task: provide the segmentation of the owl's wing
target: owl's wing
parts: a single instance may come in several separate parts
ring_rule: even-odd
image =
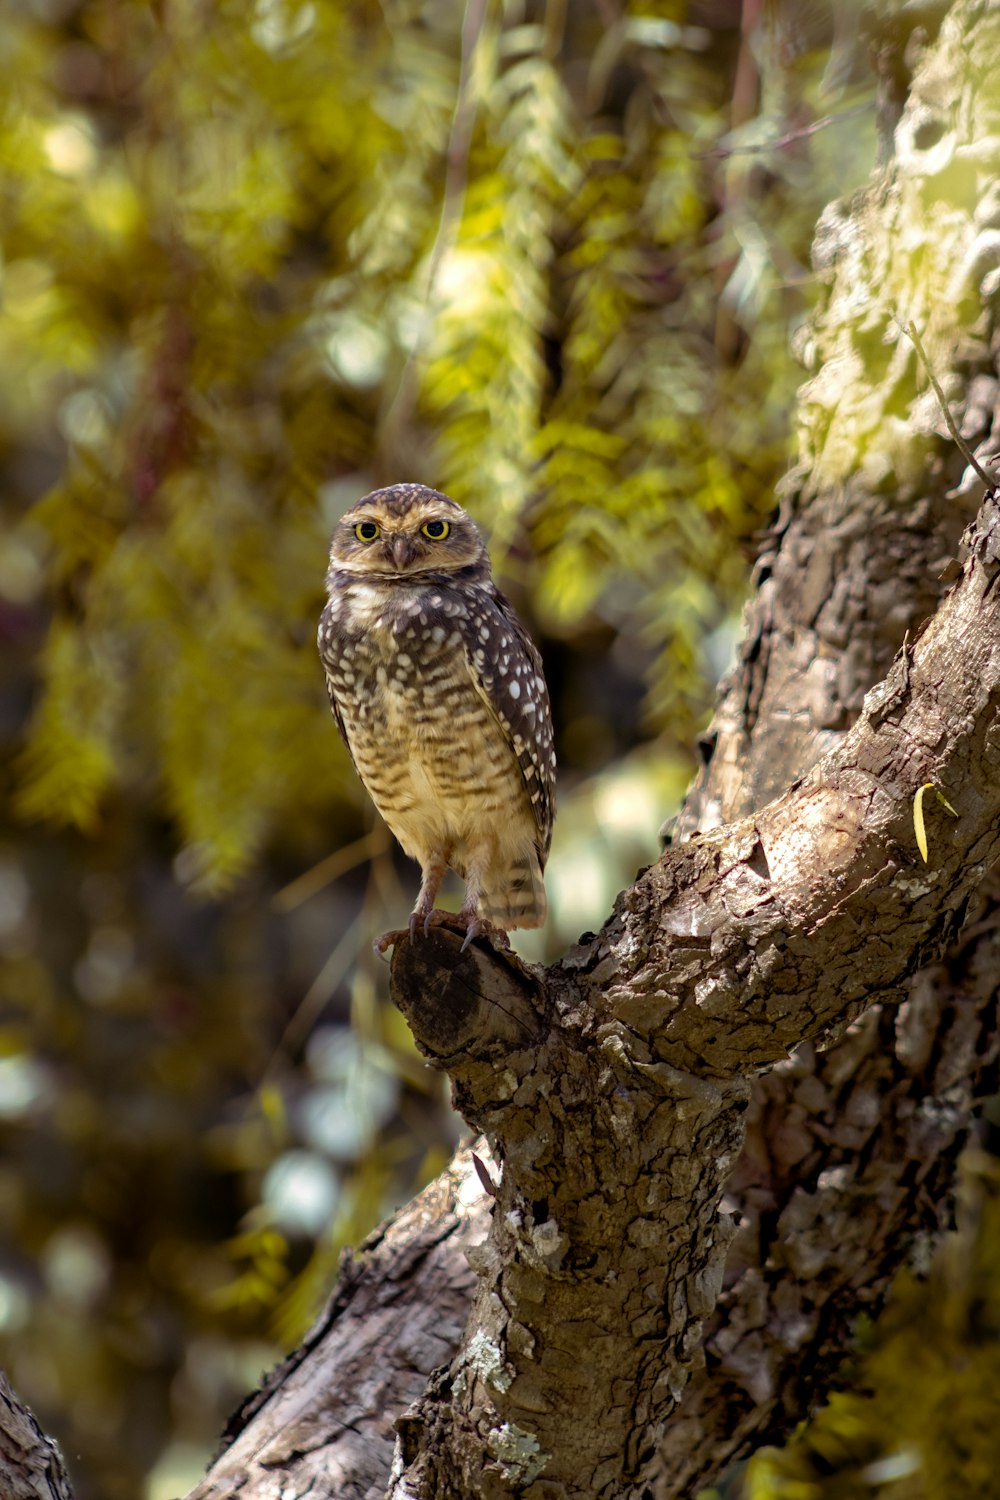
[[[460,625],[473,684],[493,712],[519,764],[537,825],[539,859],[543,868],[549,851],[555,810],[555,767],[554,740],[549,699],[540,655],[508,601],[494,586],[472,605]]]
[[[326,682],[333,716],[340,734],[347,749],[355,770],[358,770],[351,748],[341,710],[338,703],[329,673],[325,672]]]
[[[321,616],[318,637],[318,644],[329,698],[334,719],[348,752],[355,770],[358,770],[350,745],[342,712],[339,705],[330,666],[336,665],[336,656],[331,654],[331,644],[336,638],[336,628],[329,605],[323,611]]]

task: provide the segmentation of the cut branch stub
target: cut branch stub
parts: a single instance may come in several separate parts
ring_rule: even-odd
[[[463,933],[442,925],[411,942],[404,937],[395,945],[391,967],[391,984],[394,1000],[408,1020],[419,1046],[428,1058],[443,1069],[461,1065],[469,1059],[485,1060],[511,1048],[536,1045],[547,1031],[546,1002],[538,975],[511,952],[501,953],[481,939],[462,951]]]
[[[494,1136],[500,1115],[521,1077],[535,1066],[537,1049],[548,1030],[548,1001],[539,977],[512,953],[500,953],[481,940],[462,950],[463,934],[440,925],[412,941],[402,936],[393,951],[390,985],[393,1000],[408,1021],[420,1051],[436,1066],[449,1071],[456,1107],[475,1128]]]

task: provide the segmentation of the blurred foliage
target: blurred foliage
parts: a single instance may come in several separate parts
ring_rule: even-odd
[[[314,647],[328,532],[343,508],[376,483],[416,478],[452,492],[485,526],[500,574],[542,643],[554,701],[563,781],[551,876],[553,921],[523,949],[540,957],[601,922],[618,888],[655,855],[655,829],[681,793],[692,739],[731,647],[750,537],[770,511],[798,376],[785,351],[810,302],[809,242],[818,210],[866,176],[872,157],[871,95],[855,4],[773,2],[760,11],[731,0],[381,0],[15,0],[0,26],[0,612],[4,811],[0,812],[0,1361],[70,1455],[82,1500],[176,1494],[205,1460],[227,1412],[280,1347],[296,1341],[330,1284],[339,1252],[442,1166],[459,1128],[393,1010],[368,940],[407,911],[415,882],[371,817],[330,722]]]
[[[318,698],[311,634],[329,523],[350,496],[402,472],[436,482],[474,510],[491,532],[498,564],[531,598],[538,624],[570,642],[584,626],[631,641],[652,689],[645,725],[684,745],[705,706],[704,636],[727,618],[744,585],[742,542],[770,509],[772,482],[786,455],[793,374],[783,353],[817,206],[844,180],[824,134],[760,155],[727,155],[746,135],[725,137],[740,15],[723,5],[688,24],[679,5],[626,8],[472,4],[462,36],[448,7],[275,0],[244,4],[49,3],[26,9],[3,35],[4,293],[0,361],[17,374],[0,397],[0,441],[26,468],[14,587],[50,608],[37,658],[42,683],[15,783],[20,814],[93,831],[109,795],[139,787],[176,825],[187,884],[217,894],[246,871],[276,830],[306,827],[345,799]],[[754,117],[758,137],[810,117],[827,55],[788,37],[780,122]],[[779,253],[761,230],[765,206]]]

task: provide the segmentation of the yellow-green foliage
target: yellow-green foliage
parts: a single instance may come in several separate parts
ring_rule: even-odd
[[[39,657],[40,694],[19,769],[17,805],[23,816],[94,829],[108,796],[139,785],[173,816],[187,879],[211,891],[231,885],[274,833],[310,809],[334,817],[346,794],[345,766],[324,719],[312,641],[330,523],[344,502],[378,481],[415,477],[450,490],[491,530],[497,562],[532,590],[536,618],[565,639],[596,625],[632,640],[649,673],[649,725],[684,743],[707,701],[703,637],[733,611],[745,574],[739,543],[767,511],[784,454],[793,375],[785,354],[786,325],[757,340],[780,258],[743,255],[733,229],[778,208],[771,230],[785,270],[803,264],[812,216],[836,182],[788,154],[766,158],[796,211],[711,154],[724,138],[733,40],[686,25],[682,3],[626,6],[612,25],[599,8],[486,4],[478,32],[443,8],[298,0],[159,7],[88,0],[77,10],[73,36],[28,9],[6,19],[2,36],[3,306],[0,315],[0,444],[59,453],[62,472],[34,507],[30,481],[11,496],[50,585],[52,632]],[[736,343],[719,344],[714,295],[720,265],[734,275]],[[804,60],[796,93],[816,88],[820,68]]]

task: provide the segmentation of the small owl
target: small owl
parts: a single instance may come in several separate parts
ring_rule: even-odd
[[[370,493],[345,514],[332,538],[327,600],[317,636],[335,719],[365,788],[405,852],[421,864],[422,883],[409,925],[410,937],[447,917],[465,927],[465,947],[478,934],[541,926],[547,914],[543,872],[550,845],[555,805],[555,761],[549,701],[540,658],[510,604],[492,581],[489,558],[477,527],[457,502],[419,484],[399,484]],[[434,909],[439,888],[449,865],[467,882],[459,917]],[[398,936],[387,932],[375,945],[383,953]]]

